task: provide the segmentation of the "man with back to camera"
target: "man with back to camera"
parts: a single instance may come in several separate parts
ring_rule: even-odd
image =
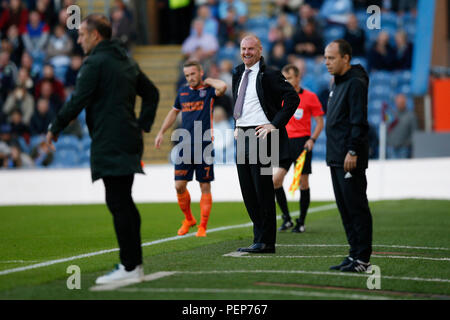
[[[104,284],[127,280],[138,282],[144,279],[140,230],[140,216],[132,197],[132,187],[135,173],[144,173],[141,164],[143,149],[143,131],[149,132],[155,117],[159,96],[158,90],[131,58],[127,57],[126,51],[115,41],[110,41],[112,32],[109,20],[102,14],[91,14],[84,19],[79,29],[78,43],[80,43],[87,57],[78,74],[75,89],[70,99],[62,108],[49,128],[46,139],[48,144],[54,148],[52,141],[57,141],[61,131],[86,107],[86,121],[92,141],[91,148],[91,172],[93,181],[101,178],[104,182],[107,206],[113,216],[114,226],[119,246],[120,263],[115,270],[96,279],[96,284]],[[136,95],[142,96],[141,114],[137,120],[134,110]]]
[[[328,99],[326,128],[327,143],[326,160],[330,170],[336,201],[350,247],[349,255],[338,265],[329,268],[346,272],[364,272],[370,269],[370,258],[372,251],[372,218],[366,193],[367,183],[365,171],[368,166],[369,144],[368,136],[369,126],[367,118],[367,106],[369,78],[367,73],[361,65],[350,65],[353,50],[347,41],[341,39],[331,42],[325,49],[325,62],[329,73],[335,77]]]
[[[294,64],[289,64],[283,67],[282,72],[284,76],[292,85],[300,97],[300,103],[296,111],[286,126],[287,133],[289,138],[289,159],[280,163],[280,167],[275,172],[273,179],[276,199],[283,213],[283,222],[278,231],[284,231],[292,227],[293,225],[289,211],[285,191],[283,187],[283,181],[292,163],[296,165],[296,160],[306,147],[307,151],[300,181],[300,198],[299,203],[300,213],[292,232],[297,233],[301,233],[305,232],[305,221],[310,202],[309,174],[312,173],[311,168],[312,152],[315,142],[319,136],[324,126],[322,106],[316,94],[310,91],[300,87],[301,77],[300,71]],[[314,131],[311,137],[311,118],[315,118],[316,126]]]
[[[212,114],[215,97],[222,96],[228,87],[224,81],[217,79],[207,78],[203,81],[204,72],[200,63],[196,61],[187,61],[182,68],[187,82],[186,86],[181,87],[177,95],[173,108],[169,111],[155,140],[155,147],[159,149],[163,140],[164,133],[172,126],[176,119],[178,113],[182,111],[182,128],[187,130],[190,134],[190,141],[183,141],[179,143],[191,149],[191,156],[186,164],[183,160],[177,159],[175,166],[175,185],[177,196],[179,206],[185,217],[177,233],[180,236],[187,234],[190,228],[195,226],[197,222],[193,216],[191,210],[191,199],[187,186],[188,182],[192,180],[194,171],[201,190],[200,208],[201,214],[201,221],[196,234],[197,237],[205,237],[212,204],[211,187],[211,183],[214,179],[214,172],[213,163],[207,163],[204,151],[211,143],[213,136],[211,131],[212,127]],[[196,150],[202,152],[201,157],[201,161],[195,162],[195,149],[195,122],[201,123],[201,142],[202,146]],[[183,159],[185,155],[178,155]],[[182,148],[181,152],[187,151]],[[207,135],[206,139],[203,138]]]

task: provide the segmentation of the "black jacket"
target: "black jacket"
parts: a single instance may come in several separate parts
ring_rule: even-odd
[[[333,85],[328,100],[326,127],[327,143],[326,160],[328,166],[336,166],[343,167],[345,156],[349,150],[356,151],[358,156],[357,163],[357,169],[364,169],[368,167],[368,163],[369,141],[368,136],[369,126],[367,118],[367,106],[369,78],[366,72],[360,64],[351,66],[351,69],[341,76],[335,76]]]
[[[300,102],[299,96],[295,90],[279,71],[265,65],[264,58],[261,56],[260,67],[257,77],[256,84],[256,89],[259,100],[263,110],[267,118],[280,132],[280,160],[287,158],[289,154],[287,133],[285,127],[295,112]],[[232,83],[233,105],[233,111],[237,98],[239,85],[243,74],[245,70],[245,65],[241,64],[233,70]]]
[[[141,165],[141,159],[143,151],[143,143],[142,130],[149,132],[154,120],[159,99],[159,91],[140,69],[136,62],[127,56],[126,52],[117,41],[104,40],[97,45],[83,64],[78,73],[75,90],[70,99],[61,109],[52,125],[50,130],[57,135],[86,107],[86,121],[92,141],[91,148],[91,165],[92,177],[93,181],[106,176],[115,176],[130,175],[134,173],[143,173]],[[140,116],[136,120],[135,107],[136,94],[142,97]]]

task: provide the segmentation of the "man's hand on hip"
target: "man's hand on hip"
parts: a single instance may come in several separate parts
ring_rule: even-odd
[[[261,137],[264,139],[266,138],[267,134],[269,134],[271,131],[276,130],[276,127],[269,123],[270,124],[266,124],[258,126],[254,129],[256,129],[256,133],[255,133],[257,137]]]

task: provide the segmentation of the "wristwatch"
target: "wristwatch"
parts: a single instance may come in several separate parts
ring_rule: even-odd
[[[352,156],[356,156],[357,155],[355,151],[353,150],[349,150],[348,153]]]
[[[313,141],[315,144],[316,141],[317,140],[312,137],[308,138]]]

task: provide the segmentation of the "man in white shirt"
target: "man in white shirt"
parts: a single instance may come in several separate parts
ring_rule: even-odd
[[[276,212],[274,190],[271,171],[271,161],[263,157],[265,152],[269,159],[285,159],[288,155],[288,139],[285,127],[299,105],[299,97],[295,90],[279,71],[266,66],[262,55],[262,46],[260,41],[255,35],[247,35],[241,42],[241,58],[243,63],[235,68],[233,74],[232,88],[234,105],[233,115],[236,121],[235,136],[237,140],[237,170],[243,199],[249,215],[253,223],[253,229],[254,235],[253,244],[245,248],[239,248],[237,251],[255,253],[274,253],[276,237]],[[278,144],[279,154],[270,154],[270,145]],[[268,148],[266,152],[260,149],[264,141]],[[271,139],[278,139],[272,143]],[[266,173],[268,168],[270,174]]]

